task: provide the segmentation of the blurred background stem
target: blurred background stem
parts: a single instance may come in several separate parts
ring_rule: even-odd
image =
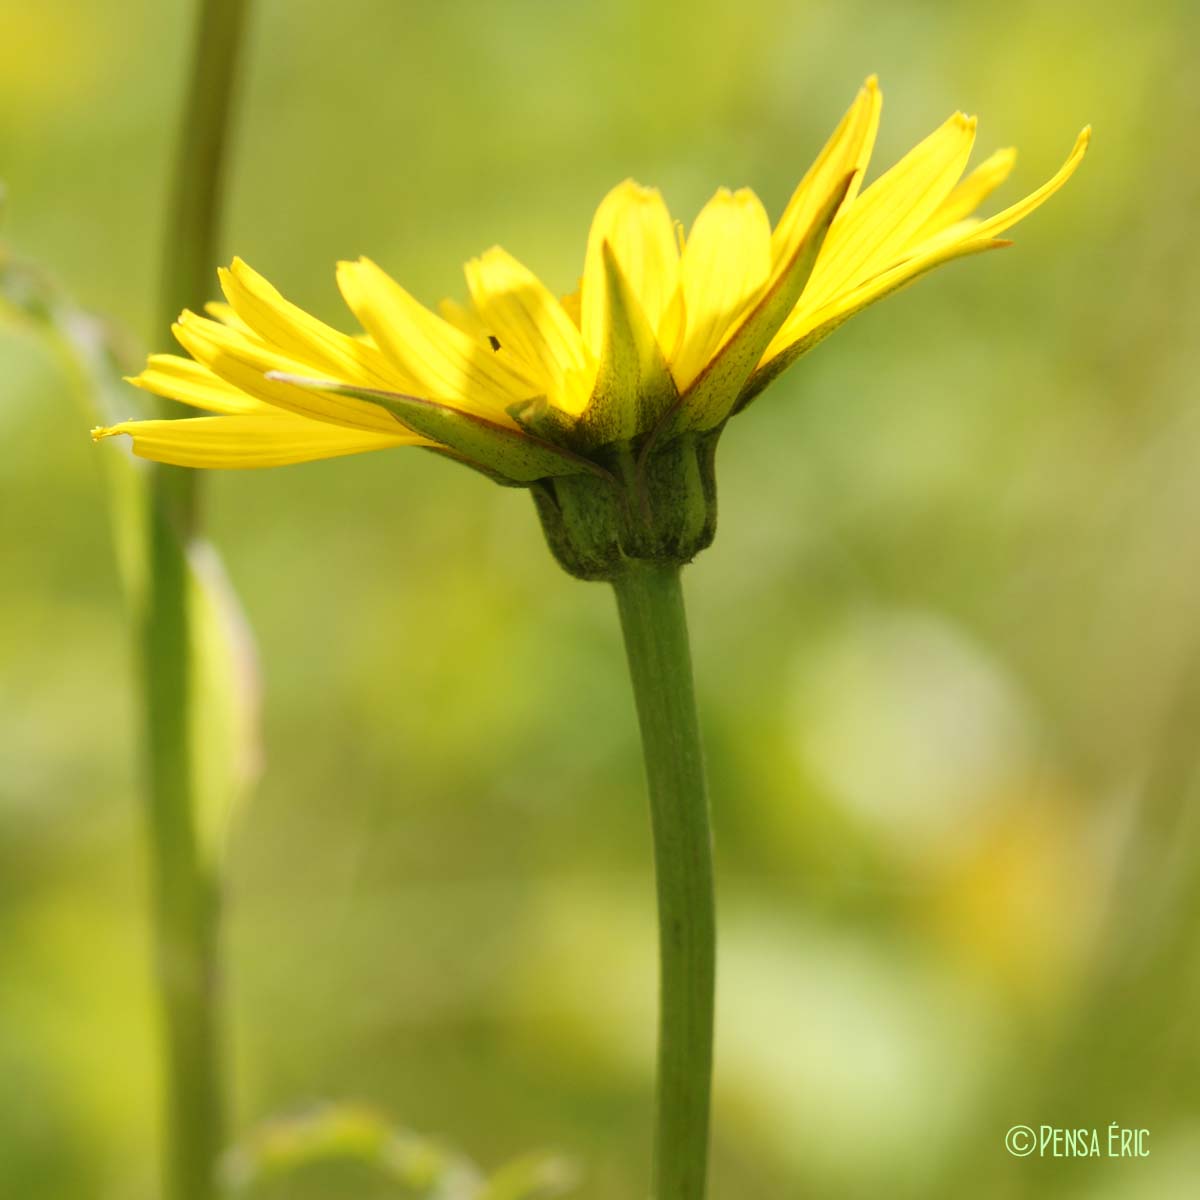
[[[193,748],[191,741],[192,614],[189,609],[188,547],[197,532],[197,499],[194,475],[181,468],[154,466],[152,470],[146,532],[149,567],[140,622],[147,781],[147,804],[159,990],[165,1029],[165,1190],[169,1200],[208,1200],[215,1192],[215,1168],[224,1135],[217,981],[218,885],[213,864],[199,850]],[[234,81],[247,8],[246,0],[204,0],[199,4],[190,73],[167,220],[158,340],[184,306],[198,306],[207,300],[216,263],[215,250]]]
[[[707,793],[679,568],[636,564],[614,583],[640,726],[652,815],[660,932],[660,1009],[653,1191],[654,1200],[701,1200],[706,1191],[715,981],[715,919],[711,839]]]

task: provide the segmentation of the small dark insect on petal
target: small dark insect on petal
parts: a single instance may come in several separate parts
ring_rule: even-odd
[[[501,344],[498,338],[491,334],[487,334],[488,340],[493,350],[497,351],[501,348]]]

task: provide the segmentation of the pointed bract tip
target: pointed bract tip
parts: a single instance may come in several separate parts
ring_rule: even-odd
[[[621,268],[611,239],[605,238],[601,244],[600,250],[601,260],[606,270],[606,274],[613,275],[621,275]]]
[[[831,222],[833,217],[841,207],[846,196],[855,179],[862,173],[862,169],[857,167],[842,175],[830,191],[826,202],[830,207],[829,218]]]

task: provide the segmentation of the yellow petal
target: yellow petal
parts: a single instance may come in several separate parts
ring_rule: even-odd
[[[981,221],[971,218],[959,220],[908,249],[884,270],[831,299],[823,306],[794,314],[764,357],[764,361],[783,351],[787,344],[806,339],[806,348],[816,343],[810,340],[813,332],[823,328],[823,337],[843,320],[936,267],[965,255],[1009,244],[995,237],[1032,212],[1062,187],[1075,171],[1086,153],[1091,132],[1088,126],[1079,134],[1068,158],[1051,179],[1027,197],[992,217]],[[993,164],[993,170],[1004,170],[1003,159],[999,165]],[[807,290],[801,308],[808,299]]]
[[[792,318],[768,348],[746,391],[751,398],[801,355],[811,349],[848,319],[869,305],[900,289],[936,267],[964,256],[1012,245],[1004,240],[969,238],[948,245],[940,236],[930,240],[930,250],[911,257],[837,297],[824,307],[805,314],[801,322],[793,322]],[[745,393],[736,410],[740,411],[749,402]]]
[[[848,190],[845,203],[852,202],[860,187],[872,152],[879,122],[882,100],[876,77],[871,75],[866,81],[850,108],[796,189],[773,233],[772,252],[776,264],[788,262],[794,257],[796,248],[811,226],[813,219],[834,187],[852,170],[858,173]]]
[[[268,344],[296,362],[309,364],[315,373],[369,386],[383,387],[410,386],[409,381],[397,378],[397,372],[389,370],[386,358],[376,349],[323,323],[288,301],[265,279],[239,258],[235,258],[230,268],[218,271],[223,292],[238,317]]]
[[[1067,159],[1051,179],[1023,199],[993,216],[982,221],[972,232],[972,241],[993,238],[1008,229],[1037,208],[1062,187],[1075,171],[1085,155],[1090,142],[1091,126],[1086,126],[1079,134]]]
[[[965,167],[974,139],[976,120],[960,113],[953,116],[864,191],[851,205],[845,205],[833,224],[799,307],[810,311],[889,266],[951,190]]]
[[[508,404],[531,395],[529,384],[504,365],[488,346],[429,311],[372,261],[338,263],[338,283],[345,301],[396,369],[413,381],[407,389],[419,396],[439,400],[507,425],[515,424],[506,412]]]
[[[806,289],[802,301],[766,351],[752,386],[753,394],[852,315],[936,267],[960,257],[1010,244],[995,237],[1036,209],[1065,184],[1085,156],[1090,140],[1090,126],[1082,129],[1066,161],[1049,181],[1020,201],[983,222],[972,219],[959,220],[902,253],[887,268],[815,306],[810,304],[811,289]],[[992,170],[1003,169],[1003,159],[998,167],[993,162]]]
[[[577,329],[581,327],[581,301],[580,288],[560,298],[561,306]]]
[[[940,245],[922,254],[915,256],[876,276],[836,300],[810,317],[805,334],[813,329],[846,319],[877,300],[889,295],[934,268],[966,255],[989,249],[1001,248],[1011,244],[1000,240],[973,237],[951,245]]]
[[[468,287],[477,313],[486,330],[497,338],[501,348],[515,356],[526,374],[555,406],[571,414],[579,414],[587,403],[594,373],[589,371],[580,333],[554,295],[528,269],[500,247],[494,247],[465,265]]]
[[[451,299],[445,298],[438,303],[438,314],[447,322],[474,339],[480,341],[487,341],[487,331],[474,310]]]
[[[791,312],[806,283],[830,227],[856,174],[852,171],[837,184],[814,215],[811,226],[798,243],[791,260],[773,273],[768,286],[748,312],[738,320],[734,329],[681,398],[676,411],[656,434],[714,428],[727,418],[756,367],[763,352]]]
[[[677,286],[673,298],[659,321],[658,340],[665,356],[670,361],[678,358],[682,349],[686,330],[687,320],[686,304],[682,287]]]
[[[350,428],[394,434],[396,420],[382,408],[358,399],[311,392],[267,379],[267,371],[279,371],[302,375],[312,372],[308,364],[289,358],[261,341],[222,324],[185,311],[173,328],[177,340],[194,358],[230,384],[269,405],[320,421],[325,421]]]
[[[734,320],[766,283],[771,267],[771,233],[769,219],[758,197],[747,188],[734,193],[723,188],[702,208],[691,229],[680,261],[680,284],[686,317],[682,347],[671,363],[675,382],[682,391],[694,380],[723,341]]]
[[[1008,243],[995,241],[995,237],[1032,212],[1062,187],[1075,171],[1085,155],[1090,139],[1090,126],[1079,134],[1067,159],[1051,179],[1027,197],[992,217],[982,220],[971,218],[959,219],[913,245],[884,271],[845,294],[836,298],[822,311],[809,315],[806,322],[808,330],[825,321],[833,314],[858,310],[865,306],[861,299],[869,295],[868,304],[936,266],[966,254]],[[1011,152],[1000,152],[978,168],[976,174],[987,168],[1003,177],[1011,165]],[[969,177],[962,186],[972,184]],[[978,181],[981,189],[987,181]]]
[[[273,411],[268,406],[217,376],[206,367],[188,358],[176,355],[157,354],[149,356],[144,370],[138,376],[127,379],[131,384],[155,395],[175,400],[209,412],[230,414],[259,413]]]
[[[204,312],[212,318],[221,322],[244,333],[254,336],[254,332],[237,314],[233,308],[228,302],[220,301],[209,301],[204,306]]]
[[[1011,147],[994,152],[954,187],[914,238],[914,242],[919,242],[969,217],[978,207],[1010,174],[1016,159],[1016,149]]]
[[[590,473],[612,484],[614,478],[604,468],[584,457],[539,437],[448,405],[399,393],[390,393],[322,380],[296,378],[294,382],[320,391],[329,388],[340,394],[356,394],[384,405],[407,427],[432,439],[437,447],[497,478],[513,483],[527,483],[554,476]]]
[[[581,325],[584,343],[595,359],[599,359],[604,346],[607,303],[603,245],[608,242],[625,277],[652,328],[657,329],[675,294],[678,278],[679,254],[673,222],[660,193],[627,180],[610,191],[599,205],[590,228],[581,288]]]
[[[131,421],[92,431],[93,441],[121,434],[131,436],[135,455],[167,464],[196,468],[243,468],[280,466],[405,445],[430,445],[426,440],[404,430],[393,420],[397,433],[386,435],[339,427],[280,412],[266,415],[244,415],[162,420]]]
[[[488,332],[474,308],[460,304],[450,299],[444,299],[438,303],[438,314],[447,322],[467,335],[474,341],[486,347],[496,358],[498,362],[526,385],[526,394],[545,390],[524,366],[521,360],[506,347],[501,346],[499,339]],[[545,404],[543,395],[540,399]]]

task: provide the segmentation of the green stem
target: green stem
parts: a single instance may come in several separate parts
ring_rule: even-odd
[[[164,331],[184,307],[202,304],[210,296],[217,264],[216,251],[234,89],[249,0],[199,0],[189,83],[178,146],[167,222],[161,300]]]
[[[634,562],[614,583],[641,730],[652,815],[660,931],[660,1013],[653,1184],[653,1200],[702,1200],[706,1190],[715,980],[715,918],[711,838],[703,756],[693,688],[688,635],[678,566]]]
[[[165,497],[156,487],[147,516],[151,571],[147,582],[141,629],[145,733],[148,759],[148,826],[158,985],[165,1032],[165,1195],[171,1200],[206,1200],[215,1194],[215,1167],[223,1136],[223,1095],[220,1074],[219,1016],[216,990],[218,911],[216,882],[198,847],[191,764],[189,684],[190,672],[189,570],[178,527],[170,517]]]
[[[191,737],[191,617],[189,606],[188,544],[197,531],[196,490],[192,474],[177,467],[150,467],[146,582],[140,621],[142,683],[147,764],[147,818],[159,992],[165,1032],[165,1194],[168,1200],[208,1200],[216,1194],[216,1167],[224,1136],[219,1007],[217,990],[218,882],[198,846]],[[203,304],[211,289],[233,83],[247,5],[245,0],[201,0],[167,224],[161,304],[163,331],[184,306]]]

